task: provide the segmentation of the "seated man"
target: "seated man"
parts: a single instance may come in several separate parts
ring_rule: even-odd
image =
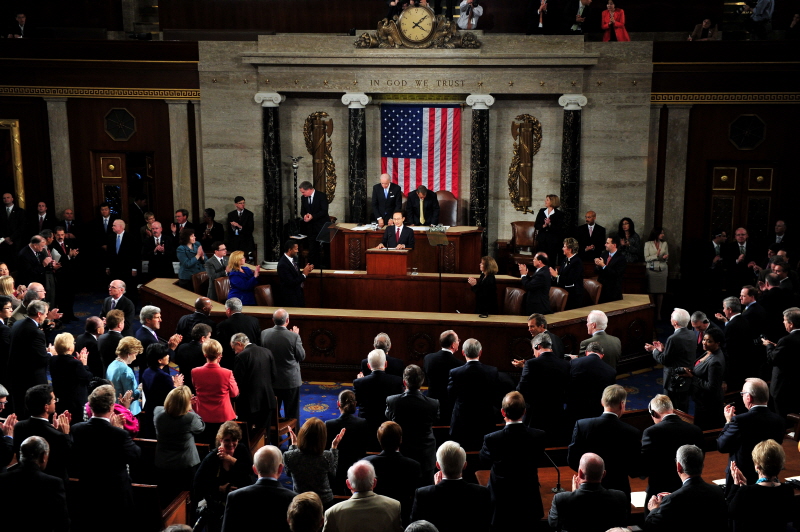
[[[440,206],[436,194],[428,190],[424,185],[420,185],[416,190],[416,199],[411,196],[407,202],[407,212],[409,220],[409,225],[437,225],[439,221]]]
[[[400,514],[400,502],[390,498],[377,494],[373,491],[377,483],[374,467],[369,462],[361,460],[349,467],[346,484],[353,494],[349,500],[334,505],[325,512],[323,532],[329,532],[357,530],[361,532],[403,532]]]
[[[398,249],[415,248],[415,243],[414,235],[412,229],[403,225],[405,218],[402,212],[398,211],[393,214],[393,226],[386,227],[382,242],[377,247],[378,249],[393,248]]]

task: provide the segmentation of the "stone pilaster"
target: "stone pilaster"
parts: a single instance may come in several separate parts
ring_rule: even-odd
[[[59,220],[64,209],[74,207],[73,184],[72,179],[67,107],[68,98],[45,98],[47,107],[48,117],[53,185],[54,199],[53,212],[56,212]]]
[[[192,205],[192,198],[188,119],[188,100],[165,100],[168,105],[172,175],[173,197],[173,209],[176,210],[181,208],[190,209]],[[199,213],[191,213],[196,216]]]
[[[206,208],[204,168],[203,165],[203,151],[201,123],[201,102],[197,100],[192,101],[195,120],[195,135],[197,178],[197,188],[196,192],[198,199],[199,206],[202,210]]]
[[[561,208],[565,215],[565,234],[571,234],[572,230],[577,227],[577,223],[580,218],[578,210],[579,206],[581,157],[580,153],[581,131],[581,108],[589,103],[583,94],[564,94],[559,98],[558,102],[564,109],[561,170],[561,191],[560,196]]]
[[[671,206],[663,211],[663,225],[669,237],[670,246],[669,261],[669,272],[671,278],[680,278],[680,270],[682,233],[683,225],[689,129],[691,105],[670,105],[668,112],[664,183],[664,206]]]
[[[490,156],[489,149],[489,107],[494,103],[495,98],[488,94],[471,94],[466,99],[466,104],[472,107],[470,178],[470,196],[469,225],[478,226],[483,229],[482,238],[482,255],[488,255],[488,208],[490,192],[489,179]]]
[[[283,225],[281,174],[281,154],[280,139],[279,106],[285,99],[285,95],[267,92],[260,92],[255,95],[255,102],[262,104],[263,130],[263,190],[264,196],[263,219],[264,241],[262,257],[264,261],[278,261],[281,251],[281,233]]]
[[[342,97],[341,102],[349,107],[348,165],[349,209],[346,218],[347,223],[363,223],[368,221],[367,176],[366,131],[366,115],[365,108],[371,101],[371,97],[363,93],[345,93]]]

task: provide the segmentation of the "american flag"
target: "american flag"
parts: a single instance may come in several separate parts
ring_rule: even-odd
[[[459,187],[459,166],[461,134],[461,105],[416,105],[382,104],[381,109],[381,173],[389,174],[394,182],[399,184],[406,195],[422,184],[432,191],[445,190],[451,191],[457,198]]]

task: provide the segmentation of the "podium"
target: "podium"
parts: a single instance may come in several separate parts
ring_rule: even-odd
[[[407,275],[407,269],[410,249],[394,250],[372,248],[366,250],[367,275]]]

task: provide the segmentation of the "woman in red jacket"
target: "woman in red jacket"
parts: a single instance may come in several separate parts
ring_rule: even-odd
[[[613,0],[609,0],[607,6],[607,10],[602,12],[602,22],[601,26],[604,31],[603,42],[614,41],[630,41],[629,35],[625,27],[625,17],[624,10],[620,9],[616,9]]]
[[[196,395],[193,399],[194,411],[205,421],[206,429],[200,439],[205,443],[210,443],[223,423],[236,418],[231,399],[239,396],[239,390],[232,371],[221,367],[219,363],[222,355],[222,346],[217,340],[209,339],[202,346],[203,354],[207,361],[205,365],[192,369],[191,373]]]

